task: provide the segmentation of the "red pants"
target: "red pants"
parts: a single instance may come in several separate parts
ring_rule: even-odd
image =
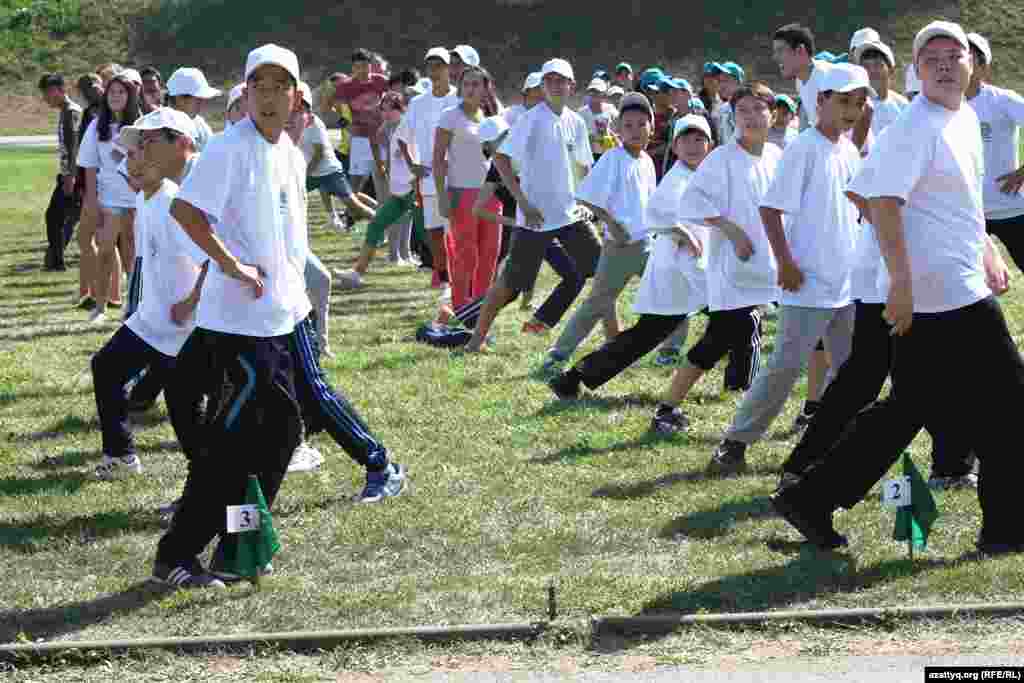
[[[473,208],[479,193],[479,189],[453,189],[448,192],[451,200],[450,229],[446,232],[446,243],[448,254],[448,268],[452,292],[452,305],[457,308],[485,294],[494,279],[501,243],[501,229],[497,224],[474,216]],[[500,215],[502,210],[502,203],[495,196],[483,208]]]

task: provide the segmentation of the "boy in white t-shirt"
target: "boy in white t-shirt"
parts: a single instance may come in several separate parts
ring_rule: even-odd
[[[581,383],[593,390],[615,377],[670,336],[679,335],[684,339],[688,315],[707,307],[707,296],[704,251],[707,228],[699,225],[684,225],[679,216],[680,199],[691,177],[711,149],[711,129],[704,116],[687,115],[677,121],[673,131],[673,151],[677,160],[650,197],[646,205],[644,221],[646,229],[653,234],[653,246],[635,299],[634,311],[642,316],[635,325],[612,338],[598,350],[578,361],[571,369],[552,380],[550,386],[560,399],[577,398]],[[590,179],[599,173],[596,167]]]
[[[766,85],[753,81],[737,90],[731,102],[738,126],[738,138],[714,150],[704,161],[690,180],[681,202],[680,221],[709,225],[707,277],[708,281],[709,324],[702,339],[687,352],[687,364],[677,369],[668,393],[656,410],[652,426],[657,432],[670,433],[687,428],[688,420],[678,407],[698,380],[728,353],[745,360],[747,367],[738,369],[747,389],[758,371],[760,350],[760,307],[778,299],[777,267],[757,209],[774,177],[782,152],[776,146],[766,142],[775,95]]]
[[[580,116],[566,106],[574,84],[573,68],[563,59],[551,59],[542,68],[546,100],[522,116],[493,158],[506,187],[516,201],[526,229],[515,231],[504,269],[488,292],[472,337],[465,347],[466,352],[479,352],[496,314],[521,292],[532,289],[548,245],[556,238],[568,253],[582,279],[590,278],[595,271],[601,246],[576,197],[579,182],[590,170],[593,160],[586,125]],[[543,334],[556,325],[580,292],[579,280],[572,282],[564,278],[523,327],[524,333]]]
[[[312,309],[305,290],[304,271],[308,254],[305,202],[305,159],[284,130],[300,98],[298,58],[289,50],[270,43],[248,54],[245,72],[250,116],[211,140],[171,206],[171,213],[194,243],[211,261],[198,311],[195,331],[209,355],[211,375],[224,378],[219,392],[211,401],[206,423],[207,454],[194,463],[191,486],[187,488],[170,530],[159,542],[153,579],[181,587],[224,584],[208,581],[196,558],[216,535],[222,536],[212,565],[230,561],[237,550],[237,535],[226,534],[226,506],[243,504],[249,473],[256,473],[268,506],[272,506],[293,452],[301,441],[303,428],[294,383],[294,367],[288,343],[296,326]]]
[[[779,323],[773,355],[742,400],[732,423],[712,457],[708,470],[713,474],[726,475],[746,471],[745,448],[762,437],[782,409],[818,341],[822,338],[836,368],[840,367],[849,355],[854,319],[850,278],[855,264],[858,214],[855,205],[845,196],[846,186],[860,167],[860,154],[844,134],[858,122],[871,89],[866,70],[853,64],[834,65],[821,80],[816,109],[818,119],[815,127],[803,132],[786,149],[772,183],[760,206],[761,216],[778,265],[781,289]]]
[[[170,106],[189,115],[193,120],[196,126],[198,136],[197,143],[197,151],[201,152],[213,134],[211,128],[201,115],[203,102],[221,96],[221,91],[211,87],[202,71],[196,68],[184,67],[176,70],[171,76],[167,83],[167,88]]]
[[[620,136],[624,144],[602,155],[592,171],[583,181],[576,195],[580,202],[592,210],[599,221],[605,225],[604,243],[590,293],[575,311],[544,361],[544,369],[549,372],[559,371],[602,318],[615,326],[605,330],[609,340],[618,334],[615,311],[617,299],[630,279],[643,274],[650,246],[645,225],[645,213],[647,201],[657,184],[655,167],[646,149],[653,131],[654,113],[651,104],[642,93],[632,93],[623,99],[620,117]]]
[[[895,72],[895,57],[890,47],[883,42],[871,42],[861,43],[852,53],[852,61],[862,66],[867,70],[871,84],[878,96],[872,96],[871,104],[873,108],[871,130],[876,138],[884,130],[896,120],[909,104],[908,99],[892,89],[892,79]]]
[[[770,498],[775,509],[814,545],[829,549],[847,545],[847,540],[833,529],[832,514],[839,507],[850,509],[861,500],[907,448],[925,422],[936,421],[973,444],[981,466],[978,493],[983,519],[977,546],[981,556],[1024,552],[1024,529],[1019,522],[1019,459],[1006,445],[1014,443],[1024,385],[1024,364],[993,294],[1007,291],[1009,274],[985,234],[983,202],[984,155],[978,117],[963,99],[973,67],[967,37],[959,25],[938,20],[921,29],[914,41],[914,62],[923,90],[903,116],[886,131],[848,190],[875,224],[888,275],[888,295],[884,315],[896,339],[894,394],[859,413],[856,420],[818,465]],[[960,363],[948,361],[951,348],[963,356]]]

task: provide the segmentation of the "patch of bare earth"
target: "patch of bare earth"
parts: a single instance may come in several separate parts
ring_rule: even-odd
[[[37,97],[21,95],[0,94],[0,131],[22,132],[27,131],[50,131],[55,130],[56,122],[56,115]]]

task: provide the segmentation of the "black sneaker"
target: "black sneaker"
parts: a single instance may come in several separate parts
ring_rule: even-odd
[[[831,513],[823,509],[815,510],[805,505],[800,505],[791,490],[773,493],[769,498],[773,507],[783,519],[800,532],[811,543],[822,550],[832,550],[848,546],[848,540],[834,529],[832,522]]]
[[[979,555],[993,557],[1011,554],[1024,553],[1024,542],[1014,543],[1008,543],[990,542],[980,539],[976,545]]]
[[[711,476],[725,477],[744,473],[748,470],[745,458],[746,443],[725,439],[719,445],[714,452],[707,466],[706,473]]]
[[[784,491],[799,483],[801,480],[801,476],[795,473],[783,471],[780,477],[779,482],[774,493],[779,493]]]
[[[813,418],[813,413],[809,413],[802,409],[801,411],[794,420],[793,429],[794,431],[799,432],[805,430],[810,424]]]
[[[575,400],[579,398],[580,391],[579,380],[574,377],[570,371],[559,374],[547,384],[559,400]]]
[[[173,566],[155,562],[151,580],[160,584],[184,589],[205,588],[226,588],[226,584],[222,581],[204,570],[198,561],[195,561],[188,566],[181,565]]]
[[[663,434],[672,434],[687,430],[689,426],[689,420],[680,408],[676,407],[660,406],[652,420],[652,429],[656,432]]]

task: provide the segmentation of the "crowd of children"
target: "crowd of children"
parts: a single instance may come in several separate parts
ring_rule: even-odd
[[[1024,366],[995,298],[1009,289],[1008,270],[988,233],[998,236],[1019,266],[1024,253],[1017,236],[1024,211],[1015,135],[1024,118],[1024,98],[987,83],[994,52],[985,38],[941,20],[925,26],[914,40],[911,101],[894,91],[895,53],[872,28],[856,31],[845,56],[817,53],[812,31],[793,23],[773,34],[772,57],[799,97],[774,92],[733,61],[704,63],[698,89],[654,66],[636,74],[627,62],[581,81],[565,59],[552,58],[524,78],[521,103],[505,108],[477,51],[467,45],[427,50],[422,69],[390,75],[385,59],[365,49],[353,52],[351,75],[335,74],[321,94],[320,112],[347,122],[348,159],[339,157],[292,51],[269,43],[249,53],[242,82],[229,91],[224,132],[215,135],[200,114],[203,101],[220,95],[197,68],[179,68],[162,88],[159,72],[106,65],[79,84],[101,90],[80,138],[73,131],[81,115],[56,75],[39,83],[47,102],[60,112],[61,169],[48,216],[48,266],[60,267],[79,204],[90,256],[83,250],[81,303],[98,323],[119,300],[120,268],[133,272],[128,316],[92,362],[104,455],[99,477],[141,472],[128,422],[129,408],[152,401],[161,389],[189,468],[182,496],[164,508],[169,527],[158,548],[153,577],[181,587],[218,586],[237,578],[221,570],[235,537],[224,532],[224,508],[242,502],[248,474],[256,474],[271,506],[287,471],[315,470],[324,460],[303,438],[322,428],[368,473],[362,503],[402,494],[408,474],[323,373],[319,357],[330,353],[328,320],[331,283],[362,288],[377,249],[387,240],[395,263],[413,263],[415,246],[441,295],[438,316],[417,338],[472,354],[492,347],[495,316],[518,296],[527,301],[545,261],[561,278],[523,327],[523,334],[546,335],[569,313],[589,278],[593,283],[540,363],[559,401],[602,386],[656,348],[658,365],[679,365],[652,417],[652,430],[669,433],[688,429],[685,397],[705,373],[727,357],[726,390],[746,392],[707,469],[711,477],[745,472],[747,448],[766,433],[809,364],[813,388],[797,422],[803,437],[785,463],[772,502],[777,512],[820,548],[845,545],[830,513],[858,502],[923,426],[935,436],[933,487],[978,487],[984,518],[978,548],[987,553],[1023,551],[1024,535],[1005,512],[1012,501],[1009,412],[1024,388]],[[310,250],[306,212],[311,190],[319,190],[333,226],[346,228],[333,203],[370,220],[355,267],[331,274]],[[635,276],[637,324],[620,330],[616,301]],[[773,352],[762,369],[762,315],[778,315]],[[606,343],[570,365],[573,354],[600,321]],[[682,353],[692,315],[709,319],[702,337]],[[205,568],[195,558],[219,535],[212,563]],[[74,200],[74,166],[85,169],[81,199]],[[890,373],[895,391],[872,406]],[[579,81],[585,104],[577,111],[569,106]],[[949,347],[974,361],[949,364]],[[950,394],[976,397],[954,406]]]

